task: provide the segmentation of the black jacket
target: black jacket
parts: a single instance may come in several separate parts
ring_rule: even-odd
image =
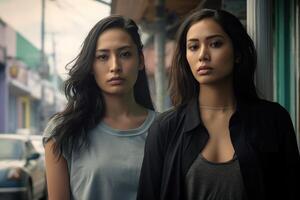
[[[289,114],[283,107],[278,104],[262,100],[258,100],[257,102],[249,104],[238,102],[237,109],[231,118],[229,123],[230,135],[236,154],[238,158],[246,192],[249,200],[264,200],[268,199],[295,200],[300,200],[300,190],[299,186],[300,178],[300,159],[294,129]],[[206,144],[209,136],[207,130],[203,125],[199,116],[198,100],[194,99],[189,104],[167,112],[162,114],[158,117],[150,128],[145,147],[145,153],[141,173],[137,200],[183,200],[185,196],[184,193],[184,179],[187,172],[193,162],[202,150]]]

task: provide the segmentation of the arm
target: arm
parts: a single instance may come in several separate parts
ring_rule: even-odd
[[[285,161],[285,171],[284,173],[286,174],[285,179],[285,194],[286,194],[288,198],[286,199],[300,199],[300,194],[299,187],[297,186],[300,179],[300,158],[296,140],[296,136],[291,119],[288,112],[283,108],[281,106],[282,110],[279,114],[280,121],[277,123],[281,124],[280,128],[280,132],[284,135],[282,135],[283,141],[282,139],[283,153],[285,158],[284,163]]]
[[[48,199],[51,200],[69,200],[70,198],[70,190],[69,175],[68,170],[67,163],[64,157],[60,157],[58,160],[58,158],[53,152],[53,146],[54,142],[51,138],[45,145],[45,153],[46,173],[47,181],[48,195]]]
[[[158,120],[156,120],[152,125],[149,130],[148,136],[146,140],[145,147],[145,152],[141,172],[140,176],[139,187],[137,196],[137,200],[160,200],[160,191],[162,179],[162,174],[164,158],[164,152],[163,148],[164,146],[162,140],[161,128],[160,128]]]

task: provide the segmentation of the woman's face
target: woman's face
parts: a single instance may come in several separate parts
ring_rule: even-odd
[[[217,22],[210,18],[207,18],[195,23],[191,26],[187,33],[186,42],[186,57],[193,75],[200,85],[203,84],[212,84],[221,83],[228,80],[232,81],[232,74],[234,63],[234,53],[233,46],[231,40],[221,27]]]
[[[121,95],[128,94],[133,92],[133,87],[137,79],[138,74],[138,70],[142,69],[144,65],[143,60],[140,56],[138,52],[137,47],[128,33],[122,29],[118,28],[115,28],[104,31],[98,38],[96,47],[94,63],[93,64],[93,71],[95,79],[97,84],[104,94],[117,95]]]

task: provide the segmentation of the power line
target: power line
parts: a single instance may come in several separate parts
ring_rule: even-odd
[[[109,0],[110,1],[99,0],[95,0],[101,3],[106,5],[111,6],[111,1]]]

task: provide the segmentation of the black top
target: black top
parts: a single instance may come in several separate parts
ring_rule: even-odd
[[[245,195],[244,186],[241,174],[238,160],[235,154],[234,158],[226,162],[215,163],[207,160],[200,154],[198,156],[191,166],[185,178],[185,199],[190,200],[246,200]]]
[[[271,199],[300,200],[300,191],[296,183],[300,181],[300,159],[294,129],[288,112],[281,106],[277,103],[274,103],[263,100],[259,100],[251,104],[247,103],[238,102],[236,111],[232,116],[229,123],[230,134],[232,143],[239,162],[242,175],[247,196],[249,200]],[[197,99],[193,99],[189,104],[167,112],[160,115],[155,121],[150,128],[145,147],[145,153],[141,173],[137,200],[184,200],[184,179],[189,169],[193,162],[202,150],[206,144],[209,136],[207,131],[200,119],[198,104]]]

